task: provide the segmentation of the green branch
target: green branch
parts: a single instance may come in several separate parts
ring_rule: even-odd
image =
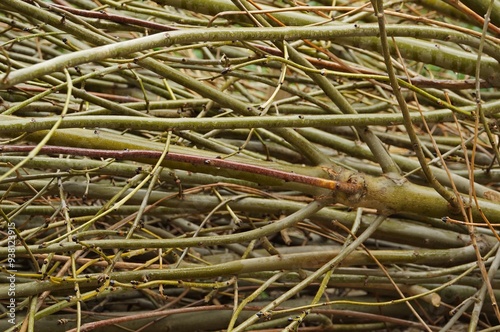
[[[268,116],[264,117],[256,116],[213,118],[185,118],[171,119],[124,116],[66,116],[58,128],[102,128],[105,123],[105,128],[116,129],[152,130],[157,131],[180,130],[189,130],[202,131],[218,129],[265,128],[281,128],[285,127],[292,128],[346,126],[393,125],[403,124],[403,116],[399,114],[373,114],[349,115],[300,115]],[[50,129],[59,117],[46,117],[29,119],[0,115],[0,132],[7,134],[18,134],[24,132],[30,133]],[[438,110],[423,113],[413,112],[410,118],[413,123],[421,123],[423,118],[428,122],[448,122],[453,120],[452,110]],[[494,114],[500,112],[500,100],[483,105],[484,114]],[[460,108],[467,113],[475,110],[475,106]]]
[[[307,27],[265,28],[243,28],[191,29],[157,34],[70,53],[12,72],[7,76],[2,77],[0,83],[0,89],[5,89],[26,81],[35,79],[51,73],[60,71],[64,68],[76,66],[84,63],[95,62],[113,58],[128,57],[130,62],[134,62],[134,53],[145,51],[160,47],[166,47],[177,44],[210,41],[242,41],[265,40],[290,40],[311,39],[336,41],[339,37],[344,42],[360,47],[366,46],[365,42],[361,42],[364,38],[377,36],[379,32],[377,25],[354,26],[346,25],[316,27],[312,29]],[[417,40],[403,40],[397,44],[402,53],[406,53],[409,58],[417,59],[473,75],[475,68],[476,57],[465,52],[444,47],[436,48],[433,43]],[[500,66],[496,60],[490,59],[483,59],[481,72],[486,73],[484,78],[494,86],[500,85]],[[387,25],[387,34],[392,37],[403,36],[422,28],[417,26],[413,29],[408,26],[403,29],[395,25]],[[436,29],[436,33],[428,37],[441,38],[447,38],[458,33],[451,30]],[[366,39],[368,44],[373,44],[374,40]],[[363,37],[361,40],[353,37]]]

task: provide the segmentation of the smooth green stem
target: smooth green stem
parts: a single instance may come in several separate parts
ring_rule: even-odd
[[[70,53],[12,72],[6,77],[2,77],[0,83],[0,89],[5,89],[26,81],[35,79],[51,73],[59,71],[66,67],[71,67],[86,63],[121,57],[130,57],[130,63],[134,61],[133,54],[139,52],[161,47],[165,47],[180,43],[187,43],[207,41],[278,40],[289,40],[310,39],[331,40],[337,38],[344,38],[376,36],[380,33],[377,25],[366,25],[360,26],[347,25],[316,27],[312,29],[305,27],[267,28],[263,27],[238,29],[230,28],[206,29],[192,29],[162,33],[121,42],[110,44],[108,39],[102,38],[98,43],[107,45]],[[500,84],[500,74],[494,74],[500,72],[500,65],[494,60],[483,59],[484,67],[482,71],[490,83],[495,85]],[[414,31],[421,28],[407,26],[403,29],[396,25],[387,25],[387,36],[396,36],[415,35]],[[435,29],[434,38],[448,39],[448,35],[456,35],[457,33],[451,30]],[[32,6],[12,0],[5,0],[7,6],[11,4],[16,8],[24,6],[21,11],[30,12]],[[454,50],[453,57],[461,57],[464,62],[469,61],[470,55],[466,53],[460,54]],[[56,26],[60,25],[59,20],[46,13],[39,18],[49,18]],[[453,52],[442,48],[440,57],[446,57],[446,52]],[[418,46],[429,48],[432,45],[424,45],[420,40]],[[466,67],[460,69],[469,71],[475,69],[475,65],[471,68]],[[76,25],[71,30],[78,30]],[[426,27],[427,31],[432,28]]]
[[[134,271],[112,272],[109,275],[112,279],[122,283],[141,280],[146,274],[149,281],[162,280],[168,281],[198,278],[225,277],[229,278],[235,275],[245,276],[259,272],[283,270],[312,269],[317,269],[300,283],[296,287],[303,288],[340,264],[344,267],[360,265],[376,265],[372,256],[383,264],[421,264],[429,266],[452,266],[469,263],[469,271],[463,274],[469,274],[474,268],[475,254],[473,246],[447,249],[381,250],[373,251],[371,256],[365,252],[356,250],[362,242],[366,240],[366,235],[372,234],[380,224],[380,215],[365,230],[358,238],[364,239],[353,241],[347,248],[315,251],[282,255],[234,260],[212,265],[182,265],[178,268],[152,269],[146,269]],[[100,273],[85,274],[76,278],[57,278],[40,282],[41,275],[34,274],[30,277],[36,279],[32,282],[18,283],[15,294],[22,297],[41,293],[48,290],[63,289],[73,289],[75,280],[79,282],[82,287],[94,289]],[[158,241],[148,239],[144,240],[115,241],[111,240],[96,240],[87,242],[103,249],[119,248],[126,249],[175,247],[180,241],[188,239],[162,239],[163,245]],[[81,250],[81,245],[74,243],[56,251]],[[0,299],[8,298],[7,291],[9,285],[0,285]],[[482,252],[486,252],[492,247],[484,247]],[[206,242],[203,237],[196,240]],[[280,301],[290,294],[283,296]],[[291,292],[297,292],[296,288]],[[403,276],[402,281],[407,277]],[[24,276],[19,274],[19,278]]]
[[[279,128],[284,126],[291,128],[345,126],[390,125],[403,124],[403,116],[399,114],[373,114],[353,115],[291,115],[262,117],[258,116],[213,118],[179,118],[175,119],[169,118],[140,118],[129,116],[66,116],[58,128],[99,128],[105,124],[105,128],[114,129],[123,129],[127,128],[141,130],[149,129],[155,131],[182,130],[190,129],[200,131],[219,129],[257,128]],[[49,129],[57,121],[58,117],[47,117],[30,119],[4,116],[0,115],[0,132],[7,134],[17,134],[21,132],[32,132]],[[410,111],[409,116],[412,123],[433,122],[444,122],[453,121],[453,115],[452,111],[444,109],[422,113]],[[481,105],[485,114],[494,114],[500,112],[500,100]],[[475,110],[476,105],[461,108],[467,112]]]
[[[413,149],[416,154],[421,166],[422,170],[425,175],[428,182],[440,195],[448,201],[453,208],[458,209],[457,197],[453,193],[449,191],[437,180],[428,164],[417,134],[410,117],[408,106],[401,92],[401,89],[392,64],[392,58],[390,52],[383,5],[383,0],[372,0],[379,23],[380,35],[382,49],[387,72],[389,77],[392,89],[400,108],[403,116],[405,128],[412,143]]]

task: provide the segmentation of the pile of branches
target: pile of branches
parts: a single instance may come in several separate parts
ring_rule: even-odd
[[[356,330],[491,331],[499,329],[500,259],[498,227],[500,223],[500,179],[497,118],[500,112],[500,6],[494,1],[346,1],[190,0],[121,1],[107,0],[2,0],[0,6],[0,264],[1,330],[10,331],[329,331]]]

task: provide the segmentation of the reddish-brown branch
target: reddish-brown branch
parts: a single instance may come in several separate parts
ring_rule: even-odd
[[[161,311],[144,312],[137,314],[132,314],[121,317],[107,319],[105,320],[88,323],[81,326],[80,331],[91,331],[98,328],[120,323],[141,319],[152,318],[162,316],[166,317],[174,314],[187,313],[191,313],[195,314],[196,312],[205,311],[211,311],[230,310],[231,307],[224,305],[213,305],[209,306],[201,306],[189,308],[183,308],[163,310]],[[69,330],[69,332],[76,332],[77,328]]]
[[[140,19],[119,15],[108,13],[104,11],[94,11],[78,9],[66,6],[58,5],[52,5],[51,8],[56,11],[57,9],[71,13],[75,15],[85,17],[96,18],[111,21],[117,23],[138,26],[153,30],[160,31],[174,31],[180,29],[175,27],[165,25]]]
[[[418,87],[425,88],[452,89],[457,90],[474,88],[476,83],[476,79],[453,80],[433,79],[422,77],[411,77],[411,84]],[[360,66],[355,67],[351,65],[352,70],[345,70],[345,68],[338,63],[324,59],[305,56],[306,59],[318,69],[325,69],[342,72],[353,72],[371,75],[384,75],[380,71],[359,67]],[[282,57],[283,56],[283,52],[277,48],[259,44],[250,44],[255,48],[269,54]],[[479,79],[480,87],[485,88],[492,87],[491,83],[483,79]],[[408,78],[403,76],[398,76],[399,79],[409,82]]]
[[[354,183],[342,182],[315,177],[290,172],[254,165],[247,164],[216,158],[209,158],[198,156],[183,154],[169,152],[164,159],[167,160],[197,165],[209,166],[217,168],[229,169],[266,176],[283,180],[287,182],[293,182],[307,184],[312,186],[324,188],[349,194],[356,194],[363,190],[362,185],[358,183]],[[51,154],[65,154],[75,156],[83,156],[95,158],[136,159],[144,158],[151,159],[158,159],[163,152],[155,150],[114,150],[92,149],[57,146],[45,146],[41,148],[40,153]],[[34,146],[27,146],[5,145],[0,147],[0,153],[4,152],[29,152],[34,149]]]

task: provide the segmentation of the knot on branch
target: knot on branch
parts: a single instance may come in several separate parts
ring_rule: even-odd
[[[341,182],[345,188],[341,191],[346,194],[346,199],[351,203],[357,203],[364,197],[366,193],[366,189],[365,180],[362,174],[356,173],[352,173],[349,177],[346,182]]]
[[[366,185],[364,175],[359,173],[348,171],[344,169],[340,169],[336,170],[329,168],[324,167],[323,170],[328,173],[328,177],[336,183],[335,187],[332,191],[331,194],[335,200],[343,203],[347,205],[356,205],[366,194]]]

